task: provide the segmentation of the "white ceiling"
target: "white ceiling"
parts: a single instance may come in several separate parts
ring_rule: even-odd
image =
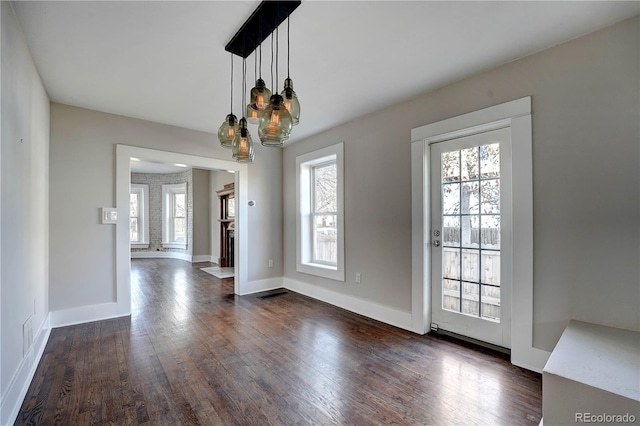
[[[291,76],[301,102],[301,123],[294,128],[290,141],[294,141],[480,72],[610,25],[640,13],[640,2],[582,1],[556,2],[466,2],[304,1],[291,16]],[[229,55],[223,47],[258,5],[258,1],[209,1],[189,2],[171,1],[38,2],[18,1],[13,4],[51,101],[214,133],[229,111]],[[280,91],[286,68],[286,25],[280,33]],[[234,113],[241,117],[240,99],[241,61],[237,59]],[[263,46],[263,79],[271,86],[269,67],[270,49],[268,43]],[[255,80],[253,56],[247,61],[249,90]]]

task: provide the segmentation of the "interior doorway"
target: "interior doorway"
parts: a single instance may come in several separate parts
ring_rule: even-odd
[[[129,206],[130,199],[131,169],[130,163],[132,158],[142,159],[159,163],[180,164],[195,168],[207,170],[224,170],[233,172],[236,204],[235,209],[234,240],[234,294],[243,294],[243,288],[247,286],[248,275],[246,262],[248,249],[247,227],[248,223],[247,216],[247,165],[230,161],[130,146],[124,145],[117,145],[116,164],[116,204],[118,215],[116,227],[116,297],[119,315],[127,315],[131,313],[131,278]]]

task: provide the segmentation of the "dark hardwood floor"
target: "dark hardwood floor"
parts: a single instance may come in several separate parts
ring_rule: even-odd
[[[450,425],[538,425],[541,417],[541,375],[512,366],[505,355],[443,337],[415,335],[292,292],[275,297],[233,296],[233,279],[218,279],[199,270],[201,266],[178,260],[138,259],[132,261],[133,316],[51,330],[53,331],[15,424],[52,425],[124,424],[175,425],[256,425],[330,424],[351,425],[389,424]]]

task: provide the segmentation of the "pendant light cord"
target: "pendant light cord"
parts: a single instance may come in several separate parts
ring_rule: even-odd
[[[231,58],[231,88],[230,93],[231,91],[230,98],[231,99],[230,106],[232,116],[233,114],[233,55],[232,53],[230,54]]]
[[[287,78],[290,79],[290,16],[288,16],[287,19]]]
[[[270,68],[271,74],[271,87],[275,87],[274,84],[273,74],[274,56],[274,36],[272,31],[271,36],[271,70]]]
[[[276,30],[276,78],[274,88],[274,93],[278,92],[277,91],[277,86],[279,79],[279,71],[278,67],[279,61],[279,27],[277,27]]]

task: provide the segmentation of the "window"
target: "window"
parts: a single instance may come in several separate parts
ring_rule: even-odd
[[[131,248],[149,248],[149,196],[148,185],[140,184],[131,184],[130,197],[130,240]]]
[[[162,185],[163,197],[163,247],[168,248],[174,248],[187,249],[187,190],[186,183],[180,184]]]
[[[343,208],[343,144],[341,143],[323,149],[299,156],[296,161],[298,210],[297,221],[297,271],[336,280],[344,281],[344,231]]]

